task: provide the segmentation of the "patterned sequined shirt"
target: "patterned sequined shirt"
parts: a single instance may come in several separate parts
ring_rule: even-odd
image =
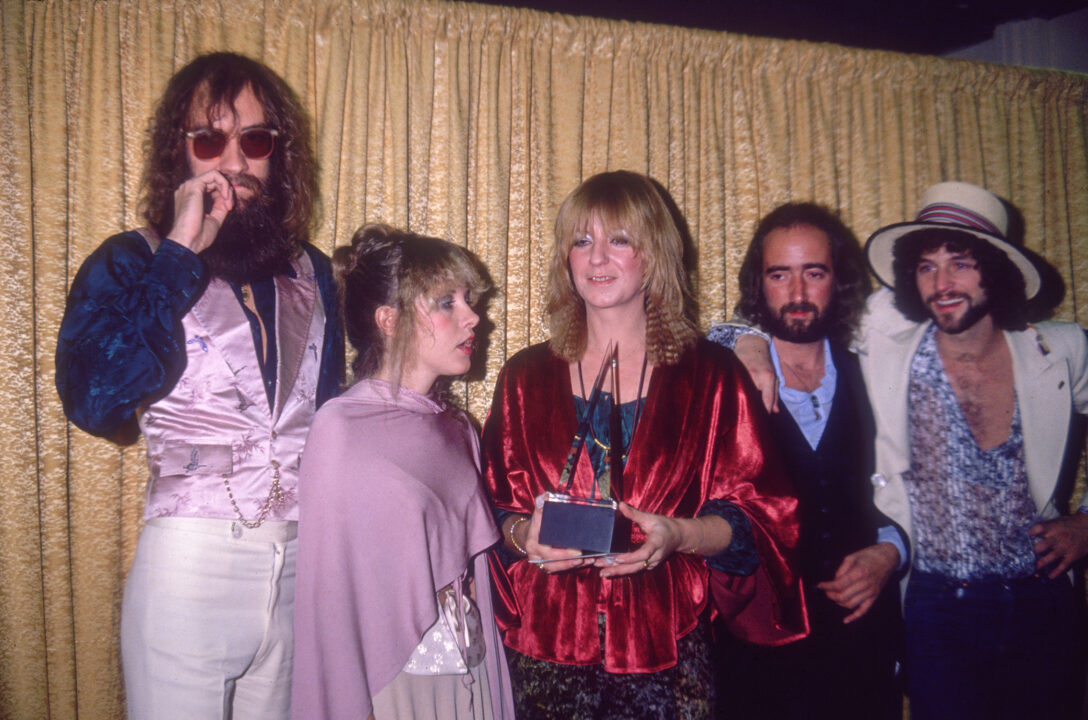
[[[917,541],[914,568],[962,580],[1023,577],[1033,574],[1035,559],[1027,529],[1035,522],[1035,510],[1027,480],[1019,402],[1015,405],[1009,438],[1001,444],[986,451],[980,448],[967,422],[938,355],[935,328],[931,326],[912,360],[909,385],[911,468],[904,474]]]

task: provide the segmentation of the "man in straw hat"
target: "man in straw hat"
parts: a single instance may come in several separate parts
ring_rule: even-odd
[[[1059,514],[1071,485],[1084,435],[1081,415],[1088,413],[1088,342],[1082,327],[1069,323],[1027,324],[1027,301],[1041,291],[1040,273],[1030,259],[1007,239],[1008,216],[1003,202],[985,189],[963,182],[943,182],[925,191],[916,220],[881,228],[866,242],[870,269],[887,288],[871,296],[855,342],[877,426],[874,501],[910,537],[911,571],[904,579],[907,683],[912,718],[1079,718],[1084,667],[1070,567],[1088,553],[1088,494],[1072,515]],[[757,383],[769,373],[766,361],[752,368]]]
[[[962,182],[944,182],[925,191],[916,220],[880,229],[868,240],[866,249],[872,271],[891,291],[874,295],[857,344],[877,424],[877,474],[873,476],[876,506],[905,529],[911,539],[912,567],[905,590],[906,656],[911,712],[913,718],[1077,717],[1078,681],[1083,679],[1075,633],[1074,593],[1067,570],[1088,551],[1088,495],[1074,515],[1059,516],[1060,499],[1076,463],[1084,427],[1073,416],[1088,412],[1088,343],[1081,327],[1068,323],[1026,324],[1027,300],[1040,292],[1040,274],[1029,258],[1007,240],[1007,212],[1001,200],[982,188]]]

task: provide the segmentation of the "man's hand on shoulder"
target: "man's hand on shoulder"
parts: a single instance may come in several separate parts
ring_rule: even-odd
[[[744,365],[757,389],[760,391],[764,406],[770,412],[778,412],[778,381],[770,355],[768,342],[758,335],[754,334],[747,334],[739,337],[736,342],[734,352],[740,361]]]
[[[1037,557],[1036,569],[1041,570],[1053,565],[1048,575],[1051,579],[1055,579],[1088,553],[1088,514],[1076,513],[1069,516],[1063,516],[1034,525],[1028,531],[1035,541],[1034,549]]]
[[[899,564],[899,552],[892,543],[880,542],[869,546],[846,556],[837,571],[833,580],[820,583],[816,586],[825,592],[829,599],[852,612],[843,622],[850,623],[860,618],[868,612]]]

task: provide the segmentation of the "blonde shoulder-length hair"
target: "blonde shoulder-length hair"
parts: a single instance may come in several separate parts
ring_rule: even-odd
[[[549,271],[546,312],[551,336],[550,345],[555,353],[569,362],[579,361],[586,350],[587,338],[586,308],[583,300],[576,292],[569,269],[569,253],[576,238],[584,236],[594,219],[598,220],[610,234],[624,234],[641,257],[647,319],[646,344],[648,360],[655,365],[675,365],[683,352],[694,344],[698,336],[690,287],[683,263],[683,246],[680,231],[656,184],[646,176],[628,171],[613,171],[592,176],[576,188],[562,203],[555,223],[555,241]]]

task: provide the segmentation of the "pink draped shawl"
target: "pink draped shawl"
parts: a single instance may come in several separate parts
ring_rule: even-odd
[[[372,710],[372,698],[399,673],[424,633],[437,620],[435,592],[456,579],[473,561],[477,600],[484,626],[487,669],[495,718],[514,718],[504,651],[494,622],[489,577],[483,552],[500,538],[480,486],[478,439],[467,417],[402,387],[394,399],[390,384],[365,379],[322,407],[314,418],[301,464],[298,570],[296,587],[292,717],[298,720],[367,718]]]

